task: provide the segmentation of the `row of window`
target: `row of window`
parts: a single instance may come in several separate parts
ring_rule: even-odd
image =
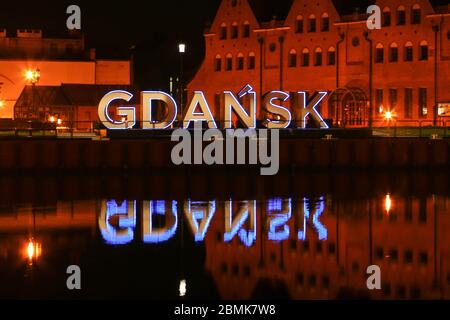
[[[394,89],[390,88],[389,91],[389,107],[387,108],[384,107],[384,89],[375,89],[375,102],[380,114],[382,114],[387,110],[393,110],[397,107],[398,103],[398,89]],[[417,102],[418,109],[418,113],[419,117],[423,118],[427,116],[428,111],[427,102],[428,96],[428,92],[427,88],[418,88],[418,104]],[[404,88],[404,118],[407,119],[413,118],[413,88]],[[419,223],[426,223],[427,219],[426,214],[426,203],[422,201],[420,203],[419,219]],[[412,211],[409,202],[407,209],[405,213],[405,221],[412,221]],[[392,214],[390,217],[391,220],[396,218],[396,214]]]
[[[244,38],[249,38],[250,36],[250,23],[246,20],[240,27],[237,22],[233,22],[230,29],[229,33],[228,27],[226,23],[222,23],[220,31],[220,39],[222,40],[226,40],[229,36],[231,39],[235,39],[239,38],[239,30],[241,30],[241,36]]]
[[[329,17],[327,13],[325,13],[321,16],[320,23],[320,31],[322,32],[326,32],[330,30],[330,21]],[[313,14],[308,17],[307,24],[307,32],[311,33],[317,31],[317,21],[316,16]],[[295,28],[295,32],[298,33],[303,33],[305,30],[305,24],[304,19],[302,15],[298,15],[296,19]]]
[[[318,28],[322,32],[326,32],[330,30],[330,19],[328,13],[323,13],[320,19],[320,26],[318,26],[316,15],[311,14],[306,21],[306,29],[305,26],[305,20],[303,16],[299,14],[296,18],[295,27],[295,33],[302,33],[306,31],[310,33],[317,32]],[[241,28],[241,34],[243,38],[248,38],[250,35],[250,25],[248,21],[246,21],[240,26],[236,21],[231,25],[230,34],[226,23],[222,23],[220,31],[220,39],[225,40],[230,36],[231,39],[237,39],[239,36],[239,31]],[[410,15],[410,24],[421,24],[421,10],[420,5],[416,4],[411,8]],[[396,25],[398,26],[405,25],[407,15],[405,6],[399,6],[396,11]],[[389,7],[385,7],[383,10],[382,26],[387,27],[392,25],[391,11]]]
[[[399,261],[399,253],[398,249],[394,248],[390,249],[389,251],[385,251],[385,249],[381,247],[378,247],[374,249],[375,254],[375,258],[379,260],[389,259],[390,261],[395,263]],[[415,260],[414,258],[414,254],[413,250],[405,250],[403,254],[403,258],[402,260],[404,264],[413,264]],[[416,259],[418,263],[424,266],[428,265],[428,253],[425,251],[419,251],[417,255]]]
[[[256,58],[254,53],[250,53],[247,57],[247,63],[245,63],[245,58],[243,54],[239,53],[236,59],[236,67],[235,65],[236,70],[244,70],[245,66],[249,70],[254,70],[256,65]],[[214,69],[216,72],[224,70],[227,71],[233,71],[233,58],[232,54],[228,54],[225,58],[225,65],[223,65],[223,58],[219,55],[216,56],[214,62]]]
[[[428,44],[425,40],[419,43],[418,52],[418,61],[427,61],[429,57],[429,49]],[[399,49],[398,44],[394,42],[389,46],[388,57],[388,62],[399,62]],[[414,57],[414,51],[412,42],[408,42],[404,45],[403,54],[403,61],[409,62],[413,61]],[[383,63],[385,60],[384,46],[380,43],[376,45],[375,54],[375,63]]]
[[[288,67],[293,68],[298,66],[298,55],[296,49],[292,49],[289,53],[288,62]],[[336,51],[334,47],[329,47],[327,54],[327,58],[325,62],[326,64],[331,66],[336,64]],[[311,61],[310,56],[310,52],[308,48],[304,48],[301,54],[301,58],[300,65],[304,67],[309,66]],[[314,56],[313,65],[316,66],[322,66],[324,62],[323,59],[323,53],[321,48],[316,48],[314,52]]]
[[[410,13],[410,23],[413,24],[420,24],[421,22],[421,10],[420,5],[416,4],[416,5],[412,6]],[[405,6],[399,6],[396,11],[396,25],[398,26],[405,25],[406,23],[406,17],[407,15]],[[387,27],[392,25],[392,18],[391,11],[389,7],[384,7],[383,12],[382,26]]]

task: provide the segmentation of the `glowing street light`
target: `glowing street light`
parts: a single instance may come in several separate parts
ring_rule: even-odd
[[[179,46],[179,53],[185,53],[186,51],[186,44],[182,43],[180,43]]]
[[[392,205],[392,201],[390,195],[391,194],[387,194],[385,198],[385,209],[388,215],[390,213]]]
[[[384,117],[385,115],[385,119],[389,121],[392,120],[393,116],[392,112],[390,111],[386,111]]]
[[[28,82],[32,84],[36,84],[38,81],[39,83],[40,75],[41,77],[40,70],[38,69],[34,70],[27,70],[25,73],[25,78]]]
[[[62,124],[62,120],[60,119],[58,119],[57,122],[58,125],[61,125]]]
[[[4,100],[0,100],[0,108],[2,108],[6,105],[5,104]]]
[[[42,252],[42,248],[41,244],[36,242],[34,239],[30,238],[28,242],[26,247],[25,254],[29,261],[30,266],[32,263],[41,256]]]
[[[179,289],[179,293],[180,297],[184,297],[185,296],[187,291],[186,286],[186,279],[185,281],[184,279],[180,281]]]
[[[56,120],[54,116],[50,116],[49,120],[51,123],[55,123]]]

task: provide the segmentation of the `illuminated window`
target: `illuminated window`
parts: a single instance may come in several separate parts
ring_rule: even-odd
[[[322,32],[326,32],[329,31],[329,25],[330,27],[329,21],[329,17],[327,13],[324,13],[321,18],[321,30]]]
[[[308,32],[316,32],[316,19],[315,15],[310,15],[308,21]]]
[[[398,45],[396,43],[392,43],[390,46],[389,53],[389,62],[397,62],[398,60]]]
[[[292,49],[289,53],[289,57],[288,66],[292,68],[295,67],[297,67],[297,51],[294,49]]]
[[[428,43],[426,41],[422,41],[420,44],[419,51],[419,59],[420,61],[424,61],[428,60]]]
[[[378,113],[382,114],[383,112],[384,114],[384,106],[383,108],[384,100],[383,102],[384,97],[383,93],[383,89],[376,89],[375,96],[376,101],[375,102],[377,109]]]
[[[237,39],[238,37],[238,23],[236,22],[235,21],[232,25],[231,34],[231,38],[233,39]]]
[[[226,57],[226,66],[225,70],[227,71],[231,71],[232,69],[233,59],[231,54],[228,54]]]
[[[220,55],[217,55],[215,58],[215,62],[214,64],[216,73],[217,72],[222,70],[222,59]]]
[[[397,10],[397,25],[399,26],[401,25],[405,25],[406,21],[406,13],[405,8],[404,6],[400,6]]]
[[[237,59],[237,67],[236,65],[237,70],[243,70],[244,68],[244,55],[241,53],[239,53]]]
[[[220,39],[223,40],[227,39],[227,26],[224,22],[221,26],[220,33]]]
[[[410,62],[413,61],[413,46],[412,42],[408,42],[405,44],[404,53],[404,61]]]
[[[330,65],[331,66],[336,64],[336,52],[334,47],[330,47],[328,51],[328,65]]]
[[[419,109],[419,117],[423,118],[427,116],[427,88],[419,88],[419,93],[418,95],[419,99],[418,103]]]
[[[248,21],[247,21],[246,22],[245,21],[243,25],[242,36],[245,38],[249,38],[250,36],[250,25]]]
[[[380,43],[378,44],[377,45],[375,51],[375,63],[383,63],[384,61],[384,48],[382,44]]]
[[[309,66],[309,64],[310,54],[309,49],[305,48],[304,50],[303,48],[302,55],[302,66],[307,67],[305,66]]]
[[[298,33],[303,33],[304,31],[304,23],[303,16],[299,15],[296,19],[295,32]]]
[[[383,10],[383,24],[382,22],[383,27],[387,27],[391,25],[391,12],[389,8],[387,7],[386,6]]]
[[[415,4],[412,9],[411,14],[411,24],[420,24],[421,22],[421,11],[420,6],[419,4]]]
[[[314,65],[317,66],[321,66],[322,64],[322,49],[320,48],[316,48],[314,55]]]
[[[253,70],[255,69],[256,61],[255,55],[253,52],[249,54],[248,59],[248,68],[249,70]]]
[[[405,88],[404,97],[404,115],[406,119],[411,119],[413,116],[412,101],[413,97],[413,89],[411,88]]]

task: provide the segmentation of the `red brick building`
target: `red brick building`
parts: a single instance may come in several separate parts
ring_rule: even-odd
[[[321,106],[321,114],[338,126],[386,126],[386,120],[390,115],[397,125],[448,125],[448,109],[450,98],[450,6],[447,1],[433,0],[376,0],[381,12],[381,29],[368,30],[366,8],[358,11],[345,5],[342,1],[322,0],[294,0],[287,11],[268,22],[258,8],[258,0],[223,0],[211,26],[205,34],[206,51],[204,61],[188,88],[189,95],[195,90],[204,90],[216,120],[221,121],[221,92],[228,89],[237,92],[247,83],[252,85],[260,95],[272,90],[291,92],[305,90],[311,94],[322,89],[329,92],[327,99]],[[263,119],[264,115],[258,102],[258,118]],[[284,106],[292,109],[292,102],[287,101]]]

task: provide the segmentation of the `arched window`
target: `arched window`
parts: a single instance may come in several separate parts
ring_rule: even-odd
[[[233,57],[231,53],[230,53],[226,55],[225,70],[227,71],[231,71],[232,69],[233,61]]]
[[[330,47],[328,50],[328,60],[327,64],[331,66],[336,64],[336,51],[334,47]]]
[[[298,15],[296,19],[295,32],[298,33],[303,33],[304,31],[304,20],[302,15]]]
[[[421,9],[419,4],[414,4],[416,5],[413,5],[411,13],[411,24],[420,24],[421,22]]]
[[[302,52],[302,66],[307,67],[305,66],[309,66],[310,54],[309,50],[308,48],[304,48]]]
[[[389,50],[389,62],[398,62],[398,46],[395,42],[391,44]]]
[[[291,49],[289,53],[288,66],[291,68],[297,67],[297,51],[295,49]]]
[[[227,27],[226,23],[222,23],[220,29],[220,39],[223,40],[227,39]]]
[[[315,14],[314,16],[313,14],[309,16],[308,21],[308,32],[316,32],[316,19]]]
[[[321,66],[322,64],[322,49],[319,47],[315,49],[314,58],[314,65],[317,66]]]
[[[243,70],[244,68],[244,55],[241,53],[239,53],[237,57],[236,65],[236,69],[239,70]]]
[[[238,24],[237,22],[233,22],[231,32],[231,38],[233,39],[237,39],[238,37]]]
[[[406,10],[404,6],[399,6],[397,9],[397,24],[398,26],[405,25],[406,21]]]
[[[329,17],[328,13],[323,13],[321,19],[321,30],[322,32],[326,32],[329,31],[330,24],[329,21]]]
[[[250,23],[247,21],[245,21],[243,25],[243,27],[242,34],[243,38],[249,38],[250,36]]]
[[[214,64],[214,68],[216,72],[218,72],[222,70],[222,57],[220,55],[216,55]]]
[[[419,59],[420,61],[424,61],[428,60],[428,45],[427,41],[424,40],[420,42],[419,51]]]
[[[391,26],[391,11],[389,7],[385,7],[383,10],[383,21],[382,25],[385,27]]]
[[[413,46],[412,42],[408,42],[405,44],[404,51],[404,61],[411,62],[409,61],[413,61]]]
[[[375,53],[375,63],[383,63],[384,61],[384,48],[382,44],[380,43],[379,42],[376,46]]]
[[[250,52],[248,58],[248,69],[250,70],[254,70],[256,66],[256,58],[254,53],[252,52]]]

